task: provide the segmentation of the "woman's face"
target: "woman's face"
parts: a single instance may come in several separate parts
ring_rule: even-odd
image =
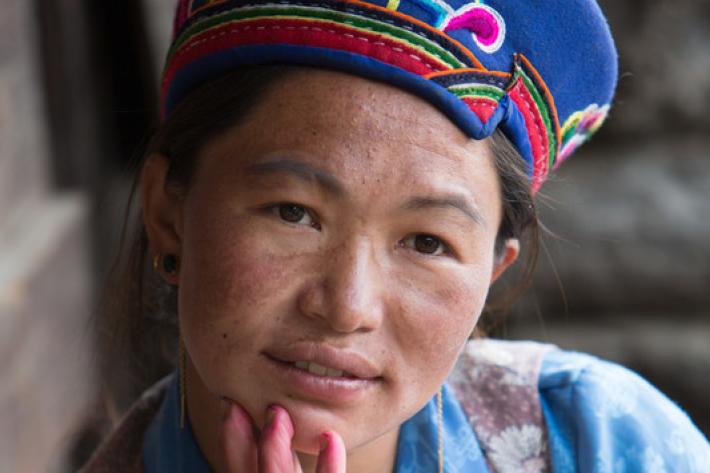
[[[420,409],[440,388],[478,319],[492,279],[516,256],[515,242],[509,242],[503,260],[494,257],[494,244],[502,213],[498,179],[487,142],[471,140],[428,102],[390,86],[342,73],[310,69],[285,78],[240,125],[209,143],[201,152],[191,189],[178,204],[170,227],[175,235],[175,248],[166,248],[157,226],[146,221],[155,251],[178,253],[181,262],[178,283],[180,326],[194,374],[191,379],[215,399],[224,396],[240,403],[260,426],[267,406],[275,402],[289,411],[296,429],[294,446],[303,452],[316,452],[319,434],[328,428],[340,432],[350,450],[394,429]]]

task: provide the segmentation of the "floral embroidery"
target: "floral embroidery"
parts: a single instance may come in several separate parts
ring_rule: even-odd
[[[538,426],[528,424],[520,427],[510,426],[489,441],[490,450],[489,457],[491,461],[501,473],[534,473],[545,471],[545,462],[542,454],[546,447],[542,430]]]
[[[449,15],[445,20],[442,29],[446,32],[458,29],[466,29],[470,31],[474,41],[483,52],[490,54],[497,52],[501,48],[506,36],[506,25],[504,19],[496,10],[489,6],[479,3],[474,3],[465,6]]]
[[[468,30],[477,46],[485,53],[492,54],[500,49],[506,37],[506,23],[498,11],[479,0],[464,5],[456,10],[448,3],[442,0],[414,0],[415,4],[430,15],[432,25],[446,32],[462,29]],[[397,11],[400,7],[400,0],[388,0],[386,8]]]
[[[538,387],[539,368],[542,357],[552,348],[548,345],[528,342],[506,342],[498,340],[476,340],[468,343],[449,379],[449,384],[457,394],[462,407],[469,419],[492,471],[499,473],[540,473],[550,471],[546,431],[539,400]]]
[[[584,110],[576,112],[569,117],[563,126],[561,132],[561,148],[556,163],[556,167],[560,164],[580,146],[590,138],[601,126],[606,119],[610,108],[608,104],[601,106],[597,104],[591,104]]]

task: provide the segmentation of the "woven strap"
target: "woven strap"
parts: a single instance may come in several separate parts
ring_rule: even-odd
[[[512,342],[496,340],[472,340],[467,344],[450,377],[449,382],[472,426],[491,471],[498,473],[505,473],[513,471],[530,472],[551,472],[546,429],[539,398],[538,380],[542,358],[554,346],[531,342]]]

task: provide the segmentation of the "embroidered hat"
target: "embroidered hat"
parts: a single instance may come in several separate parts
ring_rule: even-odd
[[[429,100],[472,138],[485,139],[499,126],[525,159],[535,192],[549,174],[600,127],[607,115],[617,81],[617,53],[606,21],[595,0],[210,0],[179,0],[174,23],[173,39],[164,68],[161,89],[161,112],[165,118],[182,98],[200,84],[238,66],[275,63],[317,66],[340,70],[393,84]]]

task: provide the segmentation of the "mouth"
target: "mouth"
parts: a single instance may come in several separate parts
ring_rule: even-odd
[[[314,362],[302,361],[295,361],[297,362],[291,363],[295,368],[306,371],[317,376],[321,376],[339,378],[355,378],[355,376],[346,371],[334,368],[329,368]]]
[[[295,369],[314,376],[322,378],[338,378],[354,380],[374,380],[382,378],[380,377],[361,377],[342,369],[322,365],[312,361],[299,360],[297,361],[286,361],[267,354],[266,357],[270,359],[273,362],[283,366],[285,368]]]
[[[375,379],[381,377],[382,371],[376,364],[367,357],[355,351],[340,349],[324,344],[300,344],[281,347],[275,347],[264,352],[265,355],[275,361],[291,365],[295,368],[317,376],[339,378]]]
[[[384,380],[379,369],[365,358],[357,354],[321,346],[307,345],[299,347],[291,347],[287,349],[276,349],[263,353],[273,373],[285,390],[299,394],[305,398],[331,403],[348,403],[360,400],[373,388],[379,385]]]

